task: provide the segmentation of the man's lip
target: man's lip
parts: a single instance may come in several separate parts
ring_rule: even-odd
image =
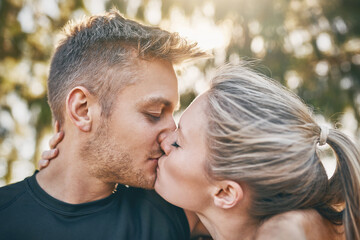
[[[151,160],[158,160],[164,155],[162,154],[158,156],[155,156],[148,158]]]
[[[161,156],[150,157],[149,160],[154,160],[158,161],[163,155],[159,155]]]

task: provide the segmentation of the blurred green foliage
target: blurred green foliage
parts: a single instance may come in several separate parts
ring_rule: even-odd
[[[33,171],[37,163],[41,142],[45,134],[51,131],[51,114],[46,97],[46,82],[51,55],[55,47],[58,34],[61,28],[69,19],[73,19],[85,14],[90,15],[99,6],[105,10],[115,6],[126,16],[139,20],[148,24],[157,24],[165,28],[178,19],[173,17],[175,10],[180,11],[192,23],[197,24],[199,15],[216,26],[225,26],[229,31],[225,44],[220,48],[213,50],[214,58],[194,65],[203,77],[210,75],[214,68],[225,62],[237,62],[240,58],[261,59],[261,65],[267,66],[261,70],[291,88],[303,98],[307,104],[313,106],[315,112],[321,114],[334,123],[338,121],[344,112],[350,112],[355,120],[353,130],[355,135],[359,136],[358,124],[360,117],[360,1],[356,0],[196,0],[175,1],[147,0],[107,1],[75,0],[0,0],[0,178],[3,185],[18,179],[25,170]],[[181,102],[185,108],[197,94],[191,87],[182,91]],[[157,7],[160,15],[160,20],[156,22],[147,12]]]

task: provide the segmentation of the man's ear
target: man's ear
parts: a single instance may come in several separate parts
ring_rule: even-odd
[[[66,102],[66,111],[73,124],[78,127],[82,131],[87,132],[91,131],[92,124],[93,118],[91,109],[94,105],[95,101],[95,97],[85,88],[81,86],[77,86],[71,90],[67,97]]]
[[[243,189],[239,183],[229,180],[224,180],[219,182],[217,186],[215,194],[213,195],[214,203],[216,206],[224,209],[228,209],[233,207],[239,202],[243,199],[244,193],[243,194]]]

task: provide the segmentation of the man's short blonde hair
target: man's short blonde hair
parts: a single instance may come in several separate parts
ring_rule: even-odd
[[[156,27],[146,26],[134,21],[124,18],[116,9],[101,15],[87,17],[77,22],[70,21],[64,28],[64,37],[59,43],[52,59],[48,83],[48,100],[55,119],[61,122],[64,120],[64,109],[66,97],[71,89],[80,85],[87,88],[91,93],[98,97],[102,108],[102,116],[110,116],[112,103],[116,95],[122,88],[136,79],[136,63],[138,59],[149,60],[160,59],[176,64],[180,63],[185,60],[205,56],[207,55],[198,48],[196,43],[190,43],[176,33],[171,33]]]

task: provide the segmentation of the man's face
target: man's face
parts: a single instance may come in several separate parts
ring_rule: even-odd
[[[159,136],[167,132],[176,128],[172,115],[178,100],[177,80],[172,65],[167,62],[158,60],[154,61],[146,61],[140,60],[137,76],[135,84],[127,86],[119,93],[113,105],[111,116],[106,119],[102,119],[95,133],[82,149],[82,153],[92,175],[105,182],[117,182],[132,186],[146,188],[153,188],[156,177],[156,170],[158,162],[158,158],[162,155],[159,142]]]

